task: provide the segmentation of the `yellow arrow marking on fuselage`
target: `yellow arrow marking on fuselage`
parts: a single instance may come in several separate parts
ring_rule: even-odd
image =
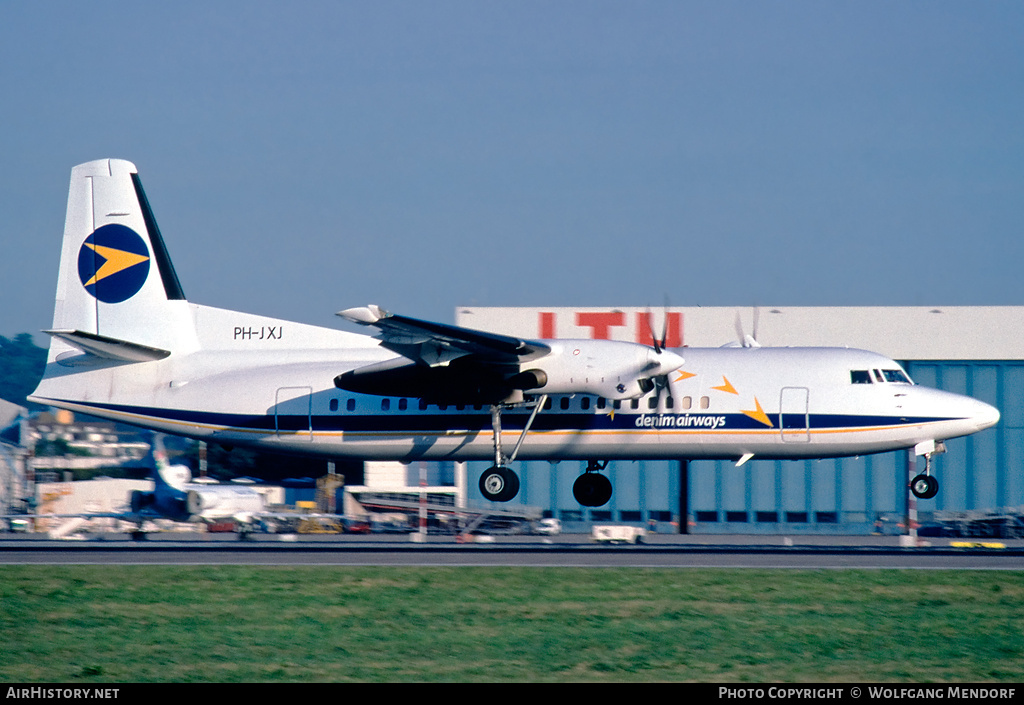
[[[680,371],[679,376],[674,380],[677,382],[685,380],[696,376],[697,374]]]
[[[764,411],[756,397],[755,398],[756,410],[741,410],[742,413],[753,419],[770,427],[774,427],[774,426],[770,419]]]
[[[148,256],[88,243],[84,243],[90,248],[106,260],[87,283],[86,281],[85,286],[89,286],[117,273],[148,260]]]
[[[738,395],[738,393],[734,387],[731,384],[727,378],[723,376],[723,380],[724,384],[720,386],[712,387],[712,389],[717,390],[736,395]]]

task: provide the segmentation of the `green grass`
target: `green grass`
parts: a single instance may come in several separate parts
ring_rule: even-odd
[[[1024,681],[1024,572],[699,570],[695,569],[454,568],[0,566],[0,680],[7,682],[460,681],[1010,681]]]

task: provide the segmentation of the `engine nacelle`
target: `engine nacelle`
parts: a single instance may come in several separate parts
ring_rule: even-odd
[[[191,515],[198,515],[204,510],[204,500],[200,492],[193,490],[188,490],[186,493],[185,504],[186,511]]]
[[[584,339],[550,341],[551,353],[531,363],[530,368],[515,376],[534,381],[538,384],[529,388],[546,394],[562,394],[585,393],[612,399],[633,399],[648,393],[654,388],[653,378],[668,374],[682,366],[683,358],[668,350],[658,351],[646,345],[617,341]]]
[[[509,378],[518,377],[518,369],[513,365],[502,366],[482,365],[469,358],[456,359],[446,365],[430,366],[414,363],[402,358],[395,359],[351,370],[336,376],[333,382],[337,388],[358,393],[385,396],[408,396],[421,398],[438,403],[496,403],[505,399],[516,387],[510,384]]]
[[[611,399],[633,399],[648,393],[654,388],[653,378],[668,374],[683,365],[683,359],[676,353],[639,344],[619,341],[584,339],[545,341],[551,352],[528,362],[523,369],[514,364],[498,365],[481,362],[470,356],[453,360],[447,365],[429,366],[416,363],[400,357],[347,371],[334,378],[335,387],[349,391],[384,396],[411,396],[438,403],[499,403],[527,391],[551,394],[591,394]]]

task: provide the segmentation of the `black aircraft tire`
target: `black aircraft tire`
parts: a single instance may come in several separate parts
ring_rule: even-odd
[[[519,478],[516,473],[505,467],[499,466],[492,466],[482,473],[479,483],[479,489],[484,498],[490,501],[507,502],[513,499],[518,493],[520,486]]]
[[[575,498],[582,506],[593,507],[603,506],[612,498],[612,485],[606,476],[596,473],[586,473],[575,480],[573,492]]]
[[[910,486],[911,491],[917,498],[924,499],[931,499],[938,493],[939,484],[936,478],[932,476],[922,474],[917,476],[911,481]]]

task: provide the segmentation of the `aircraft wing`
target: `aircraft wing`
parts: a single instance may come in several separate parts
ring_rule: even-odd
[[[531,360],[548,354],[551,348],[539,341],[524,340],[519,338],[417,319],[393,314],[375,305],[342,310],[337,315],[358,324],[376,327],[380,332],[376,337],[381,340],[383,346],[412,360],[430,365],[444,364],[459,357],[473,356],[475,362],[486,364],[505,364]]]

